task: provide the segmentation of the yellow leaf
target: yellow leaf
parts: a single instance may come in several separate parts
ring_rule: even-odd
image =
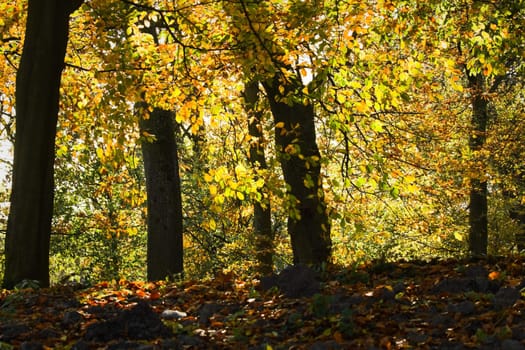
[[[236,190],[239,185],[238,183],[232,180],[228,180],[227,184],[229,188],[228,189],[228,190],[232,189],[230,190]]]
[[[59,157],[64,155],[67,154],[68,149],[66,145],[61,145],[61,146],[57,148],[56,155]]]
[[[220,194],[216,196],[215,197],[213,200],[215,204],[222,205],[224,203],[225,199],[223,195],[221,194]]]
[[[409,193],[416,193],[418,191],[418,187],[417,186],[413,184],[410,184],[406,186],[406,191]]]
[[[241,164],[239,164],[235,167],[235,171],[236,175],[240,177],[246,174],[247,173],[247,169]]]
[[[275,128],[284,128],[285,124],[284,122],[279,122],[275,124]]]
[[[404,178],[404,182],[408,184],[409,184],[413,183],[416,179],[415,176],[411,175],[406,175]]]
[[[464,91],[462,90],[464,90],[462,85],[461,84],[453,83],[452,82],[452,87],[455,91],[462,92]]]
[[[100,160],[104,159],[104,153],[102,148],[97,148],[96,150],[96,154],[97,156]]]
[[[209,191],[212,196],[215,196],[217,193],[217,186],[212,184],[210,185],[209,186]]]
[[[210,229],[212,230],[216,230],[216,223],[214,219],[212,218],[211,218],[208,223]]]
[[[243,193],[241,192],[236,192],[237,198],[242,201],[246,198],[245,197]]]
[[[454,238],[459,241],[463,241],[463,237],[460,233],[456,232],[454,234]]]
[[[182,91],[177,87],[176,86],[172,93],[172,97],[176,97],[175,98],[179,96],[180,94],[181,96]]]

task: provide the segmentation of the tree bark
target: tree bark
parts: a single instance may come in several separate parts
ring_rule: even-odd
[[[488,210],[487,193],[487,182],[476,179],[471,179],[470,190],[469,230],[469,249],[472,255],[477,256],[482,256],[487,254],[488,244],[488,219],[487,214]]]
[[[59,105],[59,89],[67,45],[69,28],[69,15],[82,4],[82,0],[29,0],[24,47],[16,79],[16,127],[11,204],[8,220],[5,248],[6,259],[3,285],[9,288],[26,279],[38,281],[41,286],[49,286],[49,247],[52,215],[53,211],[54,161],[54,148]]]
[[[503,190],[503,196],[509,204],[509,218],[514,221],[518,226],[518,230],[515,234],[515,245],[520,253],[525,250],[525,204],[522,203],[521,198],[521,193],[523,193],[525,186],[525,171],[520,165],[517,170],[512,166],[501,166],[500,171],[506,176],[511,178],[511,181],[515,184],[516,188]],[[510,164],[514,165],[515,163],[520,161],[520,154],[511,156],[508,160]]]
[[[518,225],[519,229],[515,236],[515,243],[517,248],[520,253],[525,249],[525,206],[518,202],[511,207],[510,214],[510,218],[516,221]]]
[[[155,109],[149,114],[149,118],[140,118],[140,127],[142,135],[145,133],[154,135],[155,140],[142,140],[142,150],[145,170],[146,182],[148,216],[147,214],[148,237],[147,260],[147,278],[152,281],[170,278],[174,275],[183,273],[183,239],[182,206],[177,147],[175,137],[174,116],[172,112],[159,109]]]
[[[470,184],[469,229],[469,249],[472,255],[478,256],[487,254],[488,244],[488,205],[487,198],[488,192],[487,185],[487,181],[484,174],[480,174],[476,177],[471,179]],[[476,74],[472,75],[467,72],[469,84],[472,95],[471,101],[472,105],[472,115],[471,122],[472,130],[469,139],[469,146],[477,158],[477,152],[482,151],[486,138],[487,126],[489,118],[488,105],[488,101],[483,97],[484,77],[480,74]]]
[[[321,167],[320,160],[320,154],[317,144],[315,126],[315,113],[312,105],[293,101],[288,94],[296,94],[301,91],[300,83],[286,82],[277,75],[273,80],[264,84],[269,100],[276,127],[275,136],[277,151],[292,204],[288,220],[288,231],[290,235],[293,253],[294,264],[320,265],[329,261],[331,253],[330,227],[326,207],[320,174]]]
[[[261,201],[253,200],[254,211],[253,222],[253,231],[255,239],[257,266],[258,272],[262,275],[266,275],[271,274],[273,270],[274,238],[271,221],[271,208],[266,184],[259,191]],[[252,81],[245,85],[244,93],[245,107],[248,118],[248,130],[251,137],[249,151],[250,163],[254,169],[267,169],[267,165],[264,150],[264,141],[262,129],[262,120],[263,114],[256,106],[259,99],[259,90],[257,81]]]

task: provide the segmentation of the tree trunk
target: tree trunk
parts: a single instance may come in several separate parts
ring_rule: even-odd
[[[519,166],[518,170],[514,170],[512,166],[510,169],[502,168],[499,170],[505,175],[511,177],[517,188],[515,189],[504,190],[502,194],[509,206],[509,218],[514,221],[518,226],[518,230],[515,234],[515,245],[520,253],[525,250],[525,205],[521,200],[521,193],[523,193],[525,182],[525,173]],[[519,162],[519,155],[509,159],[510,162]],[[516,174],[511,174],[512,171],[516,171]]]
[[[11,204],[8,221],[5,249],[6,259],[5,265],[4,286],[9,288],[26,279],[38,281],[41,286],[49,286],[49,247],[52,215],[53,211],[54,161],[54,151],[59,102],[59,89],[68,39],[69,23],[69,15],[82,4],[82,0],[29,0],[24,47],[17,75],[16,86],[16,129]]]
[[[155,109],[149,114],[149,118],[140,117],[140,129],[143,137],[142,148],[145,169],[148,213],[147,217],[148,235],[147,264],[147,274],[148,280],[160,280],[172,277],[183,272],[183,239],[182,206],[177,146],[175,139],[174,116],[172,112],[159,109]],[[154,135],[154,140],[147,140],[147,135]],[[144,113],[148,113],[144,107]]]
[[[319,265],[329,261],[331,253],[331,246],[330,229],[320,174],[320,153],[316,143],[315,120],[313,105],[292,101],[289,93],[293,94],[301,91],[301,85],[297,83],[283,82],[276,76],[272,81],[264,84],[276,126],[275,133],[277,152],[282,168],[285,181],[289,191],[289,198],[292,202],[288,220],[288,231],[290,235],[293,253],[294,264]]]
[[[470,190],[470,199],[469,222],[470,229],[469,234],[469,249],[472,255],[477,256],[482,256],[487,254],[488,242],[488,223],[487,212],[488,208],[487,197],[487,182],[476,179],[471,179]]]
[[[515,243],[517,248],[520,253],[525,249],[525,206],[519,202],[512,206],[510,213],[510,218],[516,221],[519,227],[519,231],[515,234]]]
[[[487,181],[484,174],[478,174],[477,178],[471,178],[470,191],[470,199],[469,222],[470,229],[469,234],[469,249],[472,255],[478,256],[487,254],[488,242],[488,210],[487,197],[488,193],[487,186]],[[471,75],[467,72],[469,84],[472,95],[472,115],[471,122],[472,130],[469,139],[469,146],[472,152],[478,157],[477,153],[482,150],[486,139],[487,125],[489,117],[488,106],[488,101],[484,98],[482,93],[484,88],[484,77],[480,74]]]
[[[271,210],[267,187],[264,185],[259,191],[261,201],[253,200],[254,211],[253,224],[253,231],[255,238],[257,265],[257,270],[262,275],[267,275],[272,273],[273,269],[273,261],[274,249],[273,242],[274,238],[271,221]],[[248,128],[251,138],[249,150],[249,155],[251,164],[254,169],[267,169],[267,165],[265,157],[262,127],[262,120],[263,114],[256,106],[259,99],[259,93],[258,82],[250,82],[245,85],[244,93],[245,107],[248,118]]]

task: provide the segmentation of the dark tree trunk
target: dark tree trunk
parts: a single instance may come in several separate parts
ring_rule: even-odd
[[[484,174],[478,174],[478,177],[471,178],[470,191],[470,199],[469,222],[470,229],[469,234],[469,249],[472,255],[478,256],[487,254],[488,242],[488,210],[487,197],[488,193],[487,186],[487,181]],[[471,101],[472,105],[472,115],[471,122],[472,130],[469,139],[469,147],[475,154],[483,149],[486,138],[487,126],[489,118],[488,103],[487,99],[483,97],[484,85],[484,77],[480,74],[472,75],[468,74],[469,85],[472,95]]]
[[[175,138],[174,116],[172,112],[159,109],[155,109],[149,114],[149,118],[140,117],[140,128],[144,139],[142,143],[142,150],[144,162],[146,181],[148,214],[147,219],[148,232],[147,269],[148,280],[161,280],[183,272],[183,239],[182,206],[177,146]],[[154,135],[155,140],[147,140],[143,133]],[[147,113],[145,107],[142,112]]]
[[[272,273],[273,269],[273,263],[274,247],[273,243],[274,237],[271,222],[271,210],[267,187],[263,186],[259,191],[261,197],[261,201],[253,200],[254,211],[253,226],[255,239],[257,263],[258,263],[258,272],[262,275],[267,275]],[[251,138],[249,150],[250,161],[253,168],[258,169],[267,169],[267,165],[264,150],[264,141],[262,129],[262,122],[263,112],[257,109],[257,103],[259,99],[259,93],[258,82],[250,82],[245,85],[244,95],[245,107],[248,118],[248,128]]]
[[[525,186],[525,170],[524,172],[520,166],[516,171],[513,165],[509,167],[501,167],[500,170],[503,174],[510,177],[515,184],[516,188],[512,189],[504,190],[503,193],[504,198],[509,202],[509,218],[514,221],[518,226],[518,230],[515,234],[515,245],[520,253],[525,250],[525,204],[520,200]],[[509,159],[510,162],[514,161],[519,163],[519,155]],[[510,173],[514,171],[514,174]]]
[[[49,285],[49,246],[53,206],[54,166],[54,151],[59,101],[59,89],[68,39],[69,23],[69,15],[83,3],[79,0],[29,0],[25,40],[16,82],[16,128],[11,205],[9,214],[5,248],[6,260],[5,265],[4,286],[10,288],[25,279],[36,280],[43,286]]]
[[[301,85],[297,83],[297,87],[291,82],[282,82],[277,76],[273,81],[264,84],[268,97],[276,126],[275,135],[277,151],[282,168],[285,181],[288,187],[290,199],[293,203],[291,207],[288,222],[288,229],[291,239],[294,260],[294,264],[308,264],[318,265],[329,261],[331,253],[331,246],[330,229],[320,174],[321,167],[319,150],[317,146],[315,126],[315,116],[313,106],[299,102],[293,102],[287,94],[301,92]],[[278,90],[280,85],[282,91]]]
[[[469,234],[469,248],[472,255],[478,256],[487,255],[488,239],[488,221],[487,212],[488,208],[487,197],[487,182],[476,179],[471,179],[470,190],[470,199],[469,222],[470,229]]]
[[[515,220],[519,227],[519,232],[516,233],[515,237],[515,241],[518,251],[522,252],[525,248],[525,206],[519,202],[515,203],[511,209],[509,214],[511,219]]]

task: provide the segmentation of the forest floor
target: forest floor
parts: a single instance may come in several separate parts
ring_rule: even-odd
[[[385,264],[372,264],[355,269],[330,268],[322,273],[316,273],[305,267],[294,267],[260,281],[245,281],[230,273],[221,273],[211,280],[170,283],[127,282],[105,283],[82,289],[74,285],[40,289],[20,289],[13,291],[0,291],[0,349],[222,349],[317,349],[499,349],[512,350],[525,349],[525,301],[522,290],[525,285],[525,260],[518,258],[467,261],[401,262]]]

